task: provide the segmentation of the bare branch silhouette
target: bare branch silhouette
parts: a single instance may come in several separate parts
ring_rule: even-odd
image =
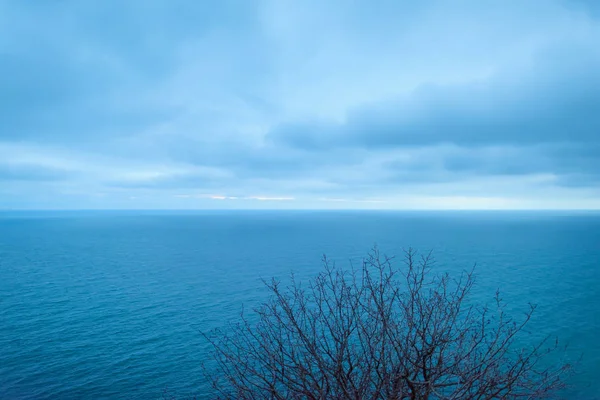
[[[216,367],[208,375],[217,396],[224,399],[519,399],[550,398],[565,386],[564,377],[572,371],[569,363],[542,368],[540,361],[546,354],[558,349],[557,341],[545,340],[530,348],[519,347],[516,340],[536,309],[532,305],[522,320],[516,321],[507,315],[499,291],[492,306],[478,306],[470,303],[469,296],[475,281],[474,269],[455,277],[432,272],[432,258],[408,249],[400,269],[394,260],[383,255],[375,247],[359,268],[341,269],[323,257],[324,271],[304,285],[293,277],[286,288],[276,279],[264,282],[272,296],[268,301],[254,310],[256,314],[252,324],[243,312],[240,322],[228,327],[226,331],[215,331],[204,336],[213,344]]]

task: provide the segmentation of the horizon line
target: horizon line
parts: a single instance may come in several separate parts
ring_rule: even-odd
[[[104,211],[111,212],[186,212],[223,211],[371,211],[376,212],[380,211],[393,212],[425,212],[429,211],[450,212],[475,212],[479,211],[486,212],[585,212],[600,212],[600,208],[494,208],[0,208],[0,213],[11,212],[100,212]]]

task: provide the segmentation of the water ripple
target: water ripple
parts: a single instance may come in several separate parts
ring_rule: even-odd
[[[286,280],[292,270],[302,277],[310,276],[320,269],[319,259],[324,252],[340,264],[359,259],[375,242],[388,253],[399,253],[404,245],[435,251],[439,267],[456,272],[477,262],[480,280],[475,293],[483,301],[500,284],[513,310],[520,310],[529,300],[540,304],[532,329],[537,335],[554,334],[570,342],[574,351],[585,350],[583,373],[577,377],[574,398],[600,398],[600,383],[594,379],[600,352],[596,336],[600,329],[600,312],[596,292],[600,284],[600,218],[596,216],[561,218],[549,216],[528,217],[486,216],[476,218],[394,213],[346,213],[284,214],[239,213],[180,216],[115,216],[103,218],[83,215],[48,218],[0,218],[0,399],[112,398],[145,399],[160,398],[165,387],[176,393],[204,393],[200,364],[207,360],[209,348],[199,334],[238,318],[242,303],[249,307],[265,297],[260,278],[278,277]]]

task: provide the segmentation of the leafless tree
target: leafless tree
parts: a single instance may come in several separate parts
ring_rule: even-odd
[[[474,305],[470,295],[475,279],[472,269],[453,279],[449,274],[434,273],[430,256],[418,256],[414,250],[407,251],[401,267],[397,268],[393,259],[382,255],[374,248],[360,268],[340,269],[324,257],[324,272],[304,284],[293,277],[288,287],[274,279],[265,283],[272,296],[268,301],[254,310],[253,319],[242,314],[241,320],[224,330],[218,330],[204,336],[214,345],[215,367],[205,370],[217,397],[227,399],[532,399],[551,397],[564,387],[564,379],[571,371],[569,364],[542,366],[544,355],[558,349],[558,342],[545,340],[532,347],[519,347],[517,340],[536,308],[532,305],[519,322],[506,315],[505,306],[497,291],[492,305]]]

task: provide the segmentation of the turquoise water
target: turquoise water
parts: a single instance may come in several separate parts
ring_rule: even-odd
[[[360,259],[375,242],[387,254],[398,254],[407,246],[434,251],[438,268],[456,272],[477,262],[478,282],[475,299],[486,302],[499,286],[514,312],[521,312],[529,301],[540,304],[526,341],[550,334],[569,344],[568,358],[583,353],[578,375],[573,380],[570,398],[600,398],[600,215],[591,213],[453,212],[435,213],[365,212],[245,212],[152,213],[116,212],[17,212],[0,214],[0,399],[161,398],[164,388],[178,394],[196,394],[205,398],[200,365],[209,350],[198,331],[206,331],[235,318],[242,304],[250,307],[265,296],[259,278],[276,276],[285,278],[291,270],[308,277],[318,271],[323,252],[339,263]]]

